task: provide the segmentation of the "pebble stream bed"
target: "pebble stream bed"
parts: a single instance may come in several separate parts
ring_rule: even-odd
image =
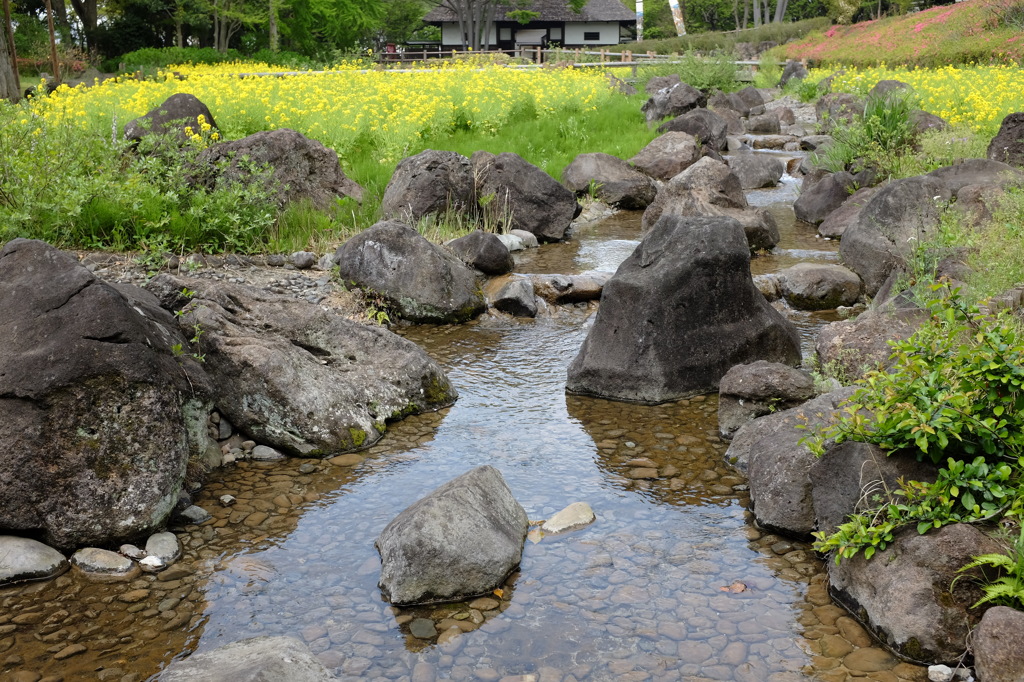
[[[870,640],[863,628],[829,600],[823,565],[807,545],[763,532],[753,526],[744,478],[724,462],[727,443],[717,437],[716,398],[711,396],[648,407],[564,395],[565,368],[576,354],[596,308],[582,303],[531,321],[492,316],[464,326],[408,328],[402,332],[441,361],[462,396],[452,408],[392,424],[383,440],[365,452],[328,461],[239,462],[215,471],[195,500],[215,517],[203,525],[176,529],[184,546],[183,559],[161,573],[123,582],[94,582],[72,572],[52,581],[0,590],[0,680],[153,680],[172,659],[259,634],[299,637],[341,680],[461,680],[563,682],[591,680],[822,680],[832,682],[858,677],[885,682],[926,679],[925,669],[899,662]],[[376,584],[380,562],[372,544],[382,528],[403,508],[449,479],[483,463],[497,466],[532,520],[543,519],[576,500],[588,501],[598,520],[583,530],[526,543],[521,567],[498,594],[466,603],[398,610],[383,602]],[[573,240],[520,255],[517,271],[561,273],[614,269],[639,239],[639,214],[625,213],[579,229]],[[835,259],[836,244],[816,239],[811,226],[794,224],[790,203],[795,185],[791,179],[778,190],[750,193],[751,202],[772,208],[784,237],[774,254],[753,260],[754,273],[773,272],[800,260]],[[834,316],[790,312],[810,352],[815,330]],[[227,508],[217,500],[227,493],[238,499]]]

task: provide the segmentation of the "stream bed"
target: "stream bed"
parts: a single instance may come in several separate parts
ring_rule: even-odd
[[[185,556],[169,570],[125,582],[101,583],[70,572],[53,581],[0,590],[0,679],[142,680],[156,676],[172,659],[256,635],[290,635],[300,638],[341,680],[513,680],[548,682],[595,680],[844,680],[853,676],[888,682],[926,679],[925,669],[898,662],[828,598],[823,566],[808,546],[754,528],[744,479],[723,460],[727,444],[718,437],[715,395],[650,407],[565,395],[565,369],[578,351],[597,307],[581,303],[533,320],[488,315],[469,325],[407,327],[400,333],[422,346],[445,367],[461,398],[448,409],[391,424],[384,439],[365,452],[328,461],[239,462],[213,472],[196,499],[215,519],[179,530]],[[532,520],[542,520],[576,500],[590,503],[598,520],[586,529],[527,543],[520,568],[494,597],[463,604],[396,609],[383,602],[378,588],[379,560],[372,542],[396,513],[446,481],[484,463],[497,467]],[[590,270],[613,271],[639,242],[639,213],[622,213],[578,230],[570,241],[519,254],[516,272],[573,273]],[[795,224],[789,206],[793,183],[771,192],[751,193],[751,202],[771,208],[784,236],[775,253],[753,259],[754,273],[773,272],[805,259],[835,260],[838,243],[817,239],[811,226]],[[817,329],[835,314],[788,313],[800,329],[807,356]],[[441,638],[413,636],[409,624],[424,617],[437,623]],[[218,502],[227,493],[238,499],[231,507]]]

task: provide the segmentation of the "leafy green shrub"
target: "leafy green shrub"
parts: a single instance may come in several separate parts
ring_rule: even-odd
[[[933,483],[910,481],[901,482],[901,487],[893,492],[893,500],[871,511],[853,515],[832,534],[815,533],[814,549],[823,553],[832,553],[837,564],[844,558],[852,558],[862,549],[867,560],[877,551],[883,550],[893,541],[895,533],[905,526],[915,523],[919,534],[953,523],[968,523],[992,519],[1006,509],[1015,495],[1019,493],[1013,481],[1020,473],[1005,462],[990,463],[980,456],[969,462],[948,458],[946,467],[939,469],[937,481]]]
[[[867,373],[860,388],[845,405],[843,418],[824,430],[821,435],[839,442],[850,440],[873,443],[887,451],[909,450],[938,464],[950,456],[958,460],[979,455],[990,461],[1005,459],[1015,461],[1024,454],[1024,341],[1020,338],[1017,322],[1007,315],[984,315],[977,307],[965,305],[957,292],[930,302],[931,319],[906,340],[893,342],[893,368]]]
[[[733,52],[737,43],[759,43],[769,41],[781,44],[814,31],[824,31],[832,22],[825,16],[793,22],[771,23],[756,28],[734,31],[698,33],[677,37],[640,41],[633,44],[630,48],[637,53],[651,51],[660,54],[684,53],[688,51],[710,52],[715,51]],[[610,46],[618,50],[620,46]]]
[[[915,522],[919,533],[950,523],[992,519],[1014,505],[1022,506],[1020,483],[1024,453],[1024,345],[1017,322],[1008,314],[984,314],[976,307],[966,305],[956,291],[930,302],[931,319],[905,341],[892,342],[894,365],[890,370],[869,372],[844,406],[841,418],[804,442],[820,455],[827,440],[871,442],[888,452],[906,451],[942,464],[936,483],[904,482],[894,495],[902,499],[852,517],[831,535],[817,534],[816,549],[835,553],[836,560],[853,556],[863,548],[868,559],[876,549],[885,549],[897,529]],[[932,292],[942,292],[940,284]]]
[[[834,142],[816,157],[820,165],[834,172],[872,167],[884,177],[903,177],[905,165],[914,145],[914,131],[910,116],[915,107],[913,96],[902,91],[893,91],[882,97],[868,96],[863,114],[855,117],[851,123],[836,122],[831,132]]]

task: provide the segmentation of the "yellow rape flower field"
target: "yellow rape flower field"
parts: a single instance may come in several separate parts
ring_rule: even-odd
[[[932,69],[881,66],[872,68],[847,68],[833,79],[833,90],[864,95],[880,80],[891,79],[902,81],[912,86],[919,97],[921,108],[944,119],[955,126],[963,125],[980,134],[994,137],[1005,115],[1024,110],[1024,70],[1015,65],[999,65],[956,67],[952,66]],[[812,80],[818,80],[835,72],[831,69],[817,69],[811,72]]]
[[[61,88],[32,102],[30,109],[49,123],[89,130],[115,130],[177,93],[192,93],[209,107],[224,137],[231,139],[270,129],[291,128],[336,150],[344,162],[357,149],[374,149],[380,163],[395,162],[420,140],[459,129],[494,133],[516,116],[526,113],[539,116],[595,110],[613,94],[601,72],[569,69],[522,70],[495,66],[477,67],[470,64],[450,64],[408,72],[364,70],[357,64],[340,66],[330,71],[270,76],[238,76],[242,73],[268,73],[276,70],[264,64],[238,63],[212,66],[174,65],[153,80],[141,81],[124,77],[91,87]]]

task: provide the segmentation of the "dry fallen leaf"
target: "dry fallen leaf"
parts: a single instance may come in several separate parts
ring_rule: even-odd
[[[500,598],[503,598],[504,591],[502,589],[498,588],[498,589],[493,590],[493,594]]]
[[[539,528],[535,528],[528,531],[527,538],[533,543],[539,543],[544,536],[544,533]]]

